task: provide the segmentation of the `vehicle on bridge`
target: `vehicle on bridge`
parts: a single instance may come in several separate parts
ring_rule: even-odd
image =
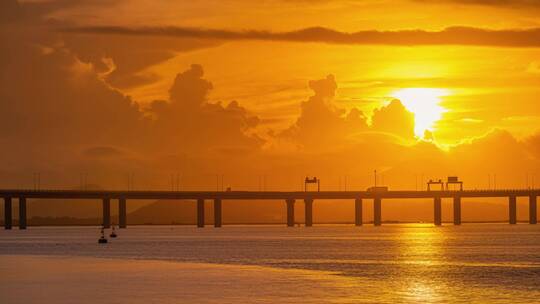
[[[374,187],[370,187],[366,190],[369,192],[388,192],[389,190],[390,189],[386,186],[372,186]]]

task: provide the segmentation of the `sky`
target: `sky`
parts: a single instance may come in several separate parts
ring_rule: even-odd
[[[34,188],[38,174],[42,188],[75,188],[89,182],[103,188],[193,189],[300,190],[305,175],[321,177],[323,190],[365,189],[373,184],[373,172],[377,169],[379,182],[393,189],[420,189],[429,180],[458,174],[468,189],[532,187],[540,181],[540,1],[455,0],[337,1],[272,0],[260,1],[231,0],[211,1],[89,0],[25,1],[5,0],[0,3],[0,146],[0,186]]]

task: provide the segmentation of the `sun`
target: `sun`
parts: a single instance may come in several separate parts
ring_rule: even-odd
[[[437,88],[404,88],[406,89],[401,89],[392,93],[391,96],[400,100],[407,109],[415,114],[415,133],[419,138],[423,138],[426,130],[433,131],[434,124],[441,119],[443,113],[447,111],[445,108],[440,105],[441,97],[446,96],[449,94],[448,90]]]

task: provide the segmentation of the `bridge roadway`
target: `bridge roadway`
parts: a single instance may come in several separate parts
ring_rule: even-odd
[[[303,200],[305,208],[305,226],[310,227],[313,223],[313,202],[317,199],[332,199],[336,200],[349,199],[355,199],[355,225],[359,226],[363,224],[362,208],[364,199],[373,200],[373,207],[374,213],[373,224],[378,227],[382,222],[382,199],[410,199],[429,198],[434,200],[434,225],[442,225],[441,198],[453,198],[454,225],[461,225],[461,198],[502,197],[507,197],[509,206],[509,224],[517,224],[517,212],[516,197],[529,197],[529,223],[537,224],[537,198],[540,194],[540,189],[505,189],[483,190],[447,191],[320,191],[314,192],[306,191],[154,191],[84,190],[42,190],[0,189],[0,198],[4,198],[4,223],[5,229],[11,229],[13,224],[12,213],[12,199],[17,199],[19,203],[19,229],[27,229],[26,199],[100,199],[103,203],[103,227],[110,228],[110,199],[117,199],[119,204],[119,228],[127,228],[126,201],[136,199],[155,200],[164,199],[197,200],[197,227],[204,227],[204,200],[214,200],[214,227],[222,227],[222,200],[284,200],[286,204],[287,220],[287,226],[294,227],[294,205],[296,200]]]

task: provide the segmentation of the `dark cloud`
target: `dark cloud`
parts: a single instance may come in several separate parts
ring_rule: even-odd
[[[316,27],[287,32],[274,32],[250,30],[246,31],[237,31],[174,27],[131,27],[109,26],[92,26],[88,27],[61,28],[61,32],[127,35],[140,36],[166,36],[188,38],[231,40],[257,40],[303,42],[315,42],[337,44],[396,45],[457,45],[480,46],[511,47],[540,47],[540,28],[495,30],[470,27],[450,27],[440,31],[413,30],[383,31],[370,30],[350,33],[342,32],[322,27]]]
[[[0,30],[13,32],[14,39],[30,39],[39,40],[41,45],[61,44],[82,62],[90,63],[108,84],[116,88],[125,89],[152,83],[159,80],[158,76],[146,71],[147,68],[156,65],[174,57],[179,53],[217,46],[219,42],[206,39],[181,39],[169,37],[137,37],[122,35],[103,35],[99,34],[73,35],[57,32],[52,28],[71,26],[70,22],[51,19],[50,15],[57,11],[73,9],[82,9],[93,6],[114,5],[112,1],[102,0],[63,0],[19,3],[15,0],[0,1],[0,24],[4,26]],[[39,35],[39,37],[26,37],[29,35]]]
[[[144,70],[147,68],[165,62],[180,53],[212,47],[219,45],[218,41],[205,40],[188,38],[182,39],[167,37],[137,37],[121,35],[101,35],[97,34],[77,35],[60,35],[67,48],[73,51],[82,61],[89,62],[100,72],[106,73],[103,78],[113,87],[124,89],[149,84],[159,80],[158,76]]]
[[[17,0],[4,0],[0,2],[0,24],[4,24],[16,21],[20,19],[22,15],[22,9],[19,4]]]
[[[91,36],[68,37],[51,31],[29,15],[26,5],[13,2],[12,10],[22,9],[26,19],[13,19],[10,24],[0,26],[0,112],[4,118],[0,122],[0,143],[7,148],[0,151],[3,164],[0,174],[0,181],[12,186],[28,185],[28,172],[42,172],[45,178],[70,185],[78,184],[70,178],[80,172],[87,172],[101,184],[113,182],[119,172],[157,172],[171,170],[171,162],[160,167],[155,165],[163,155],[186,155],[182,160],[193,156],[200,160],[191,162],[191,166],[198,168],[214,165],[208,158],[227,153],[229,157],[240,157],[258,150],[263,141],[251,133],[259,120],[235,101],[224,104],[207,101],[207,95],[212,85],[203,78],[202,66],[195,66],[180,74],[171,88],[171,99],[155,103],[151,109],[142,109],[137,102],[112,86],[108,78],[136,74],[147,66],[164,59],[181,49],[193,49],[190,43],[176,39],[169,46],[160,38],[150,42],[146,39],[109,36],[101,40]],[[133,62],[136,68],[123,70],[119,75],[113,74]],[[150,174],[146,183],[156,184],[155,175]],[[139,64],[137,57],[152,57]],[[121,173],[120,184],[125,186],[125,174]],[[159,50],[165,50],[163,54],[147,55]],[[129,54],[140,52],[133,57]]]

